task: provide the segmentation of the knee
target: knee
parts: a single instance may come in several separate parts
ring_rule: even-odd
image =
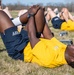
[[[68,9],[66,8],[62,8],[61,12],[65,12],[64,13],[68,12]]]
[[[35,16],[35,19],[44,21],[45,19],[44,13],[44,9],[42,8],[40,8]]]
[[[37,13],[39,15],[44,14],[44,8],[40,7],[40,8]]]

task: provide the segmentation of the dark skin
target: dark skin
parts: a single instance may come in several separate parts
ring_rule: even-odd
[[[66,49],[65,56],[67,62],[70,66],[74,68],[74,45],[68,45]]]
[[[26,27],[27,25],[26,29],[27,28],[26,30],[28,31],[28,35],[30,40],[30,43],[32,48],[40,41],[39,38],[36,37],[36,32],[42,32],[42,33],[44,37],[44,38],[49,39],[51,39],[53,36],[50,29],[48,27],[45,21],[44,14],[43,15],[44,12],[42,8],[38,6],[34,6],[30,8],[28,12],[20,17],[20,21],[23,23],[27,23]],[[5,30],[9,28],[14,26],[10,19],[4,12],[0,10],[0,32],[3,33],[4,33]],[[74,67],[74,45],[68,45],[65,52],[65,58],[69,65],[73,67]],[[28,19],[27,17],[28,13],[33,13],[36,14]]]
[[[29,20],[28,25],[27,23],[28,29],[28,33],[30,41],[32,48],[40,41],[39,38],[36,37],[36,28],[34,22],[34,17],[31,17]],[[68,64],[72,67],[74,67],[74,45],[68,45],[66,49],[65,56],[65,58]],[[47,23],[46,25],[46,21],[43,27],[44,27],[43,32],[43,34],[44,38],[49,39],[51,39],[53,36],[50,29],[49,30]],[[44,16],[44,15],[43,14],[43,16]],[[40,26],[40,25],[39,24],[39,26]],[[31,40],[32,40],[32,41],[31,42]]]
[[[42,27],[44,27],[42,25],[44,25],[42,21],[46,19],[42,18],[40,19],[40,16],[42,16],[43,14],[38,14],[41,13],[43,11],[42,9],[44,9],[39,6],[39,5],[33,5],[32,7],[29,8],[28,12],[23,15],[20,16],[20,20],[22,23],[28,23],[28,19],[27,16],[30,13],[35,15],[35,24],[37,26],[36,28],[37,28],[37,30],[38,32],[41,32],[43,28]],[[40,8],[42,11],[39,10]],[[38,25],[41,25],[40,27]],[[39,10],[39,11],[38,11]]]

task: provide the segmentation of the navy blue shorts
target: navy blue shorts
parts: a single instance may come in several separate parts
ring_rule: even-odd
[[[65,20],[61,20],[60,18],[56,16],[57,17],[55,17],[51,20],[52,24],[55,29],[60,29],[63,22],[65,22]]]
[[[28,35],[27,31],[26,31],[22,29],[20,33],[17,31],[17,27],[15,26],[16,27],[12,27],[6,30],[5,31],[4,35],[3,33],[1,33],[1,37],[2,37],[4,43],[8,53],[8,55],[14,59],[17,59],[24,60],[24,58],[23,51],[25,47],[29,41]]]

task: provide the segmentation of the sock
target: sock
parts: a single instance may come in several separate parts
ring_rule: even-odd
[[[19,17],[15,18],[12,20],[12,21],[15,26],[17,26],[22,25],[22,24]]]

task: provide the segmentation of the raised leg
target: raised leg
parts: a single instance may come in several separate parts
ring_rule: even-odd
[[[60,16],[60,18],[65,20],[67,22],[70,18],[70,20],[74,21],[74,19],[70,12],[69,12],[67,8],[63,8],[61,11]]]
[[[2,10],[11,18],[13,18],[10,13],[8,7],[6,7],[6,8]]]
[[[5,30],[9,28],[14,26],[7,14],[1,10],[0,11],[0,32],[3,33],[4,33]]]
[[[48,28],[47,23],[45,22],[45,18],[43,13],[44,13],[43,10],[41,9],[38,12],[34,19],[34,16],[33,16],[29,20],[27,24],[28,35],[29,35],[30,43],[31,43],[32,49],[35,46],[35,44],[40,41],[36,36],[36,29],[39,32],[43,31],[43,36],[44,36],[44,38],[46,38],[46,39],[51,39],[53,36],[50,29]],[[38,23],[37,20],[40,22]],[[36,21],[35,18],[37,19]],[[35,24],[37,25],[35,26]],[[41,15],[40,14],[41,14]],[[40,16],[39,16],[40,15]],[[37,18],[38,18],[38,19]],[[36,22],[36,23],[35,23]]]

